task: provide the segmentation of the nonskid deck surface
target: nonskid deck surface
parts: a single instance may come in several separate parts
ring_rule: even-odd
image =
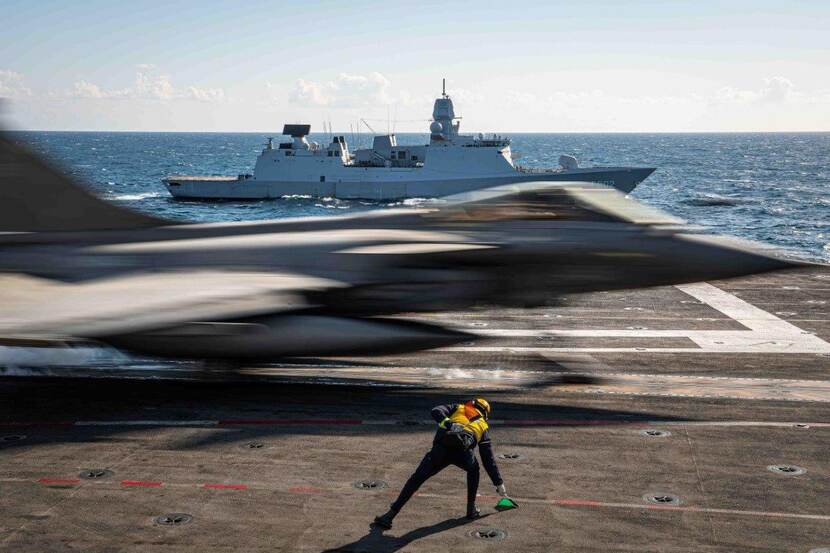
[[[480,334],[472,343],[423,354],[373,359],[307,360],[266,367],[247,367],[232,376],[212,368],[208,382],[98,379],[8,379],[0,383],[0,551],[433,551],[451,549],[462,551],[782,552],[830,547],[830,460],[826,453],[830,427],[830,270],[810,270],[706,284],[581,296],[547,309],[441,313],[419,318],[453,324]],[[463,520],[463,475],[452,466],[428,482],[385,534],[369,531],[368,522],[387,507],[430,443],[433,427],[427,412],[434,404],[461,399],[485,392],[494,405],[493,438],[508,488],[521,508],[496,514],[494,490],[483,474],[480,503],[487,517],[471,524]],[[188,368],[132,367],[131,376],[196,377]],[[504,541],[473,536],[487,527],[505,531]],[[115,369],[74,369],[73,374],[112,376]],[[154,520],[168,513],[186,513],[193,519],[177,518]],[[360,481],[383,481],[372,488],[355,487]]]

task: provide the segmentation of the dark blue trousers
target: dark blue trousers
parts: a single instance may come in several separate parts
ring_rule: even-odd
[[[473,449],[465,451],[450,449],[436,442],[431,450],[424,457],[415,471],[405,484],[398,497],[390,507],[397,512],[404,506],[424,482],[450,465],[454,465],[467,472],[467,499],[468,505],[475,502],[480,476],[480,467]]]

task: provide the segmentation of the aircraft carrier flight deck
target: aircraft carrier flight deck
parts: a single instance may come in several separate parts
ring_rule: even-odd
[[[19,553],[52,551],[355,552],[515,551],[520,552],[830,552],[830,456],[830,270],[815,268],[716,282],[569,297],[557,307],[445,313],[412,317],[473,332],[478,338],[449,348],[394,357],[314,360],[239,368],[231,375],[217,367],[204,372],[176,367],[65,368],[74,378],[2,378],[0,391],[0,550]],[[496,493],[484,474],[480,488],[483,519],[464,519],[464,474],[451,467],[426,483],[385,534],[368,527],[374,516],[384,511],[430,444],[435,427],[428,413],[434,405],[464,399],[482,393],[493,403],[492,437],[500,468],[519,509],[495,513]]]

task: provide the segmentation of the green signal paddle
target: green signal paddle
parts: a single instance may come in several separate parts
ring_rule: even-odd
[[[518,503],[512,499],[507,497],[503,497],[496,503],[495,509],[500,512],[518,508]]]

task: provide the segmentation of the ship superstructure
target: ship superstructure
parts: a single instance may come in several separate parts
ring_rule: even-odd
[[[600,183],[628,192],[653,172],[653,168],[607,167],[581,168],[572,156],[560,156],[560,167],[548,169],[525,169],[514,164],[510,138],[497,135],[460,135],[460,118],[456,116],[452,100],[444,88],[440,97],[435,100],[427,145],[399,145],[394,134],[373,136],[372,148],[350,150],[344,135],[334,135],[326,146],[308,140],[311,128],[309,124],[286,124],[282,132],[292,140],[276,145],[271,138],[256,160],[253,174],[242,174],[235,177],[169,176],[163,182],[174,197],[195,199],[266,199],[293,195],[380,200],[444,196],[497,185],[529,181],[582,181]]]

